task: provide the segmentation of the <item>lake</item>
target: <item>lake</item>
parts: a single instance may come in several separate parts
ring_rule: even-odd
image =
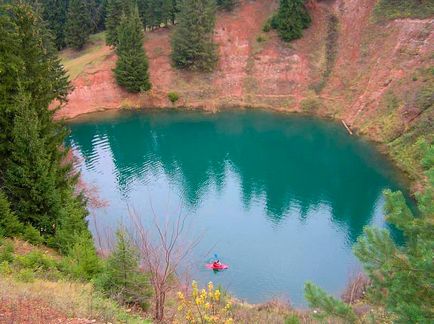
[[[366,225],[386,226],[383,219],[384,199],[381,192],[388,187],[394,190],[403,188],[401,177],[391,163],[368,142],[348,134],[341,124],[305,117],[254,110],[238,110],[209,114],[203,112],[161,111],[127,111],[86,116],[69,123],[71,133],[67,141],[80,159],[78,163],[84,180],[89,184],[98,188],[100,197],[109,203],[108,207],[92,210],[89,225],[93,233],[114,231],[120,224],[131,228],[132,222],[127,209],[134,209],[146,222],[154,216],[163,218],[187,215],[189,237],[202,237],[182,270],[188,269],[191,277],[203,285],[210,281],[221,285],[238,298],[254,303],[265,301],[275,297],[289,300],[294,306],[304,306],[303,285],[306,280],[312,281],[336,296],[342,292],[350,276],[361,268],[352,252],[352,246]],[[231,267],[225,272],[215,273],[205,268],[204,263],[215,254]]]

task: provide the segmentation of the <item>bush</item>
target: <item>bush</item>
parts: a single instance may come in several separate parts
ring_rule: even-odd
[[[68,254],[63,261],[61,266],[64,271],[69,274],[73,277],[80,280],[89,280],[93,278],[101,272],[102,267],[101,262],[96,253],[93,241],[91,237],[86,233],[76,238],[76,242],[68,252]]]
[[[23,231],[23,225],[19,221],[16,215],[11,211],[9,202],[5,194],[0,189],[0,237],[4,236],[9,237],[15,236],[19,234]]]
[[[22,235],[22,238],[32,244],[37,245],[44,243],[44,239],[41,235],[39,231],[32,226],[30,225],[26,225],[24,228]]]
[[[308,302],[310,307],[317,309],[315,316],[322,321],[327,318],[338,318],[343,319],[345,323],[355,323],[356,319],[356,315],[350,306],[339,300],[327,294],[323,290],[308,281],[305,285],[305,297]]]
[[[299,318],[296,315],[292,314],[293,315],[288,315],[285,319],[285,324],[299,324],[300,322]]]
[[[434,14],[434,5],[433,1],[409,0],[379,0],[376,5],[374,11],[374,16],[377,22],[387,21],[388,20],[400,18],[417,18],[421,19],[428,18]]]
[[[320,105],[320,101],[316,98],[305,98],[307,99],[303,99],[300,103],[301,109],[305,112],[314,112],[319,109]]]
[[[263,32],[268,32],[272,29],[271,20],[272,22],[272,17],[270,17],[265,23],[262,29]]]
[[[102,272],[95,280],[95,286],[108,296],[123,304],[128,304],[139,305],[142,309],[147,309],[149,305],[148,300],[151,294],[148,276],[139,268],[139,255],[137,250],[133,246],[123,230],[119,230],[116,234],[117,238],[116,248],[107,260],[104,268]]]
[[[11,242],[7,242],[2,246],[0,248],[0,263],[5,262],[11,263],[14,259],[14,248]]]
[[[30,269],[25,269],[21,269],[18,273],[17,272],[16,279],[22,282],[29,283],[34,282],[35,278],[34,272]]]
[[[259,44],[260,43],[266,41],[266,38],[263,36],[261,35],[257,37],[256,40]]]
[[[25,255],[17,256],[16,260],[18,265],[24,268],[36,271],[37,270],[43,270],[47,271],[52,270],[57,270],[57,262],[52,258],[39,251],[31,251]]]
[[[180,97],[178,93],[174,92],[169,92],[167,96],[168,98],[172,103],[172,104],[176,103],[179,99]]]
[[[234,323],[231,312],[232,305],[230,301],[226,303],[222,301],[220,289],[214,289],[213,283],[209,282],[207,289],[203,289],[199,291],[197,284],[194,280],[192,286],[193,290],[191,296],[185,296],[182,292],[178,292],[178,314],[185,320],[190,323],[221,323],[230,324]]]

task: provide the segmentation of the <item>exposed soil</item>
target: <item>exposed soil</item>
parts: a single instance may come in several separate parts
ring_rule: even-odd
[[[36,299],[31,299],[24,297],[16,299],[0,298],[0,323],[40,324],[52,324],[57,323],[80,324],[98,323],[96,320],[92,320],[76,318],[69,318],[64,314],[46,304],[44,301]]]
[[[277,7],[277,1],[258,0],[254,1],[242,1],[240,6],[230,13],[219,12],[215,30],[215,39],[219,47],[220,60],[215,72],[207,74],[175,70],[170,63],[170,28],[163,28],[146,34],[145,46],[149,59],[152,90],[142,94],[130,94],[117,86],[112,71],[117,57],[109,47],[102,46],[92,53],[96,60],[86,66],[72,81],[75,89],[69,96],[69,102],[57,113],[59,118],[72,118],[88,112],[126,107],[146,107],[155,108],[175,106],[193,108],[199,107],[210,110],[236,106],[270,108],[285,111],[299,111],[301,101],[305,98],[315,98],[321,101],[321,107],[317,113],[343,119],[353,128],[361,128],[371,139],[382,140],[379,130],[382,126],[372,123],[366,127],[366,120],[374,120],[384,94],[388,91],[402,92],[403,85],[418,68],[428,67],[433,64],[434,38],[434,19],[417,20],[407,19],[393,21],[381,25],[373,22],[372,13],[376,0],[333,0],[317,2],[311,1],[309,7],[313,22],[311,27],[304,31],[304,37],[289,44],[281,42],[274,32],[263,33],[262,28],[266,20]],[[327,56],[326,50],[327,22],[331,13],[338,18],[338,36],[335,63],[328,78],[323,78]],[[400,114],[397,122],[407,126],[419,112],[407,108],[407,114]],[[171,90],[180,94],[180,100],[173,106],[166,96]],[[315,85],[323,79],[324,83],[322,90],[314,92]]]

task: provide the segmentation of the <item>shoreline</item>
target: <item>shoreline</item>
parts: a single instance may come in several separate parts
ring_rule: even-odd
[[[358,131],[357,127],[351,129],[351,135],[344,126],[341,118],[334,118],[333,116],[325,114],[313,114],[301,111],[296,109],[290,110],[283,108],[256,106],[248,105],[229,106],[224,106],[212,109],[205,106],[179,106],[170,107],[166,106],[142,107],[128,107],[104,108],[94,111],[77,114],[73,117],[59,119],[67,124],[68,123],[82,122],[89,118],[100,120],[101,114],[111,114],[110,118],[114,117],[125,112],[138,112],[142,113],[166,111],[186,112],[199,112],[207,114],[217,114],[222,112],[235,111],[242,111],[257,110],[272,113],[280,114],[286,117],[305,117],[338,124],[346,131],[347,135],[363,140],[371,145],[388,161],[393,165],[398,176],[398,180],[408,191],[409,196],[413,199],[418,190],[417,188],[419,179],[412,179],[406,170],[400,167],[387,145],[388,143],[379,141]]]

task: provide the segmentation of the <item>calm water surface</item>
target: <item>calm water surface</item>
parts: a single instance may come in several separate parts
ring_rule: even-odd
[[[155,112],[126,112],[114,115],[104,113],[70,123],[72,132],[67,141],[81,158],[79,162],[84,180],[99,188],[101,198],[109,202],[108,207],[93,211],[89,222],[92,231],[111,231],[119,225],[132,226],[126,207],[134,208],[146,222],[154,213],[159,217],[174,217],[181,213],[188,216],[190,237],[202,236],[200,243],[193,252],[188,267],[192,277],[204,285],[211,280],[221,285],[240,298],[252,302],[261,302],[274,297],[285,298],[298,306],[304,305],[303,285],[306,280],[311,280],[335,295],[339,295],[351,274],[360,269],[351,248],[365,225],[374,224],[384,227],[382,191],[387,188],[401,189],[396,172],[390,163],[366,142],[348,135],[341,125],[304,117],[294,117],[260,111],[243,111],[208,114],[196,112],[159,111]],[[204,268],[204,262],[215,253],[231,268],[227,271],[216,274]]]

